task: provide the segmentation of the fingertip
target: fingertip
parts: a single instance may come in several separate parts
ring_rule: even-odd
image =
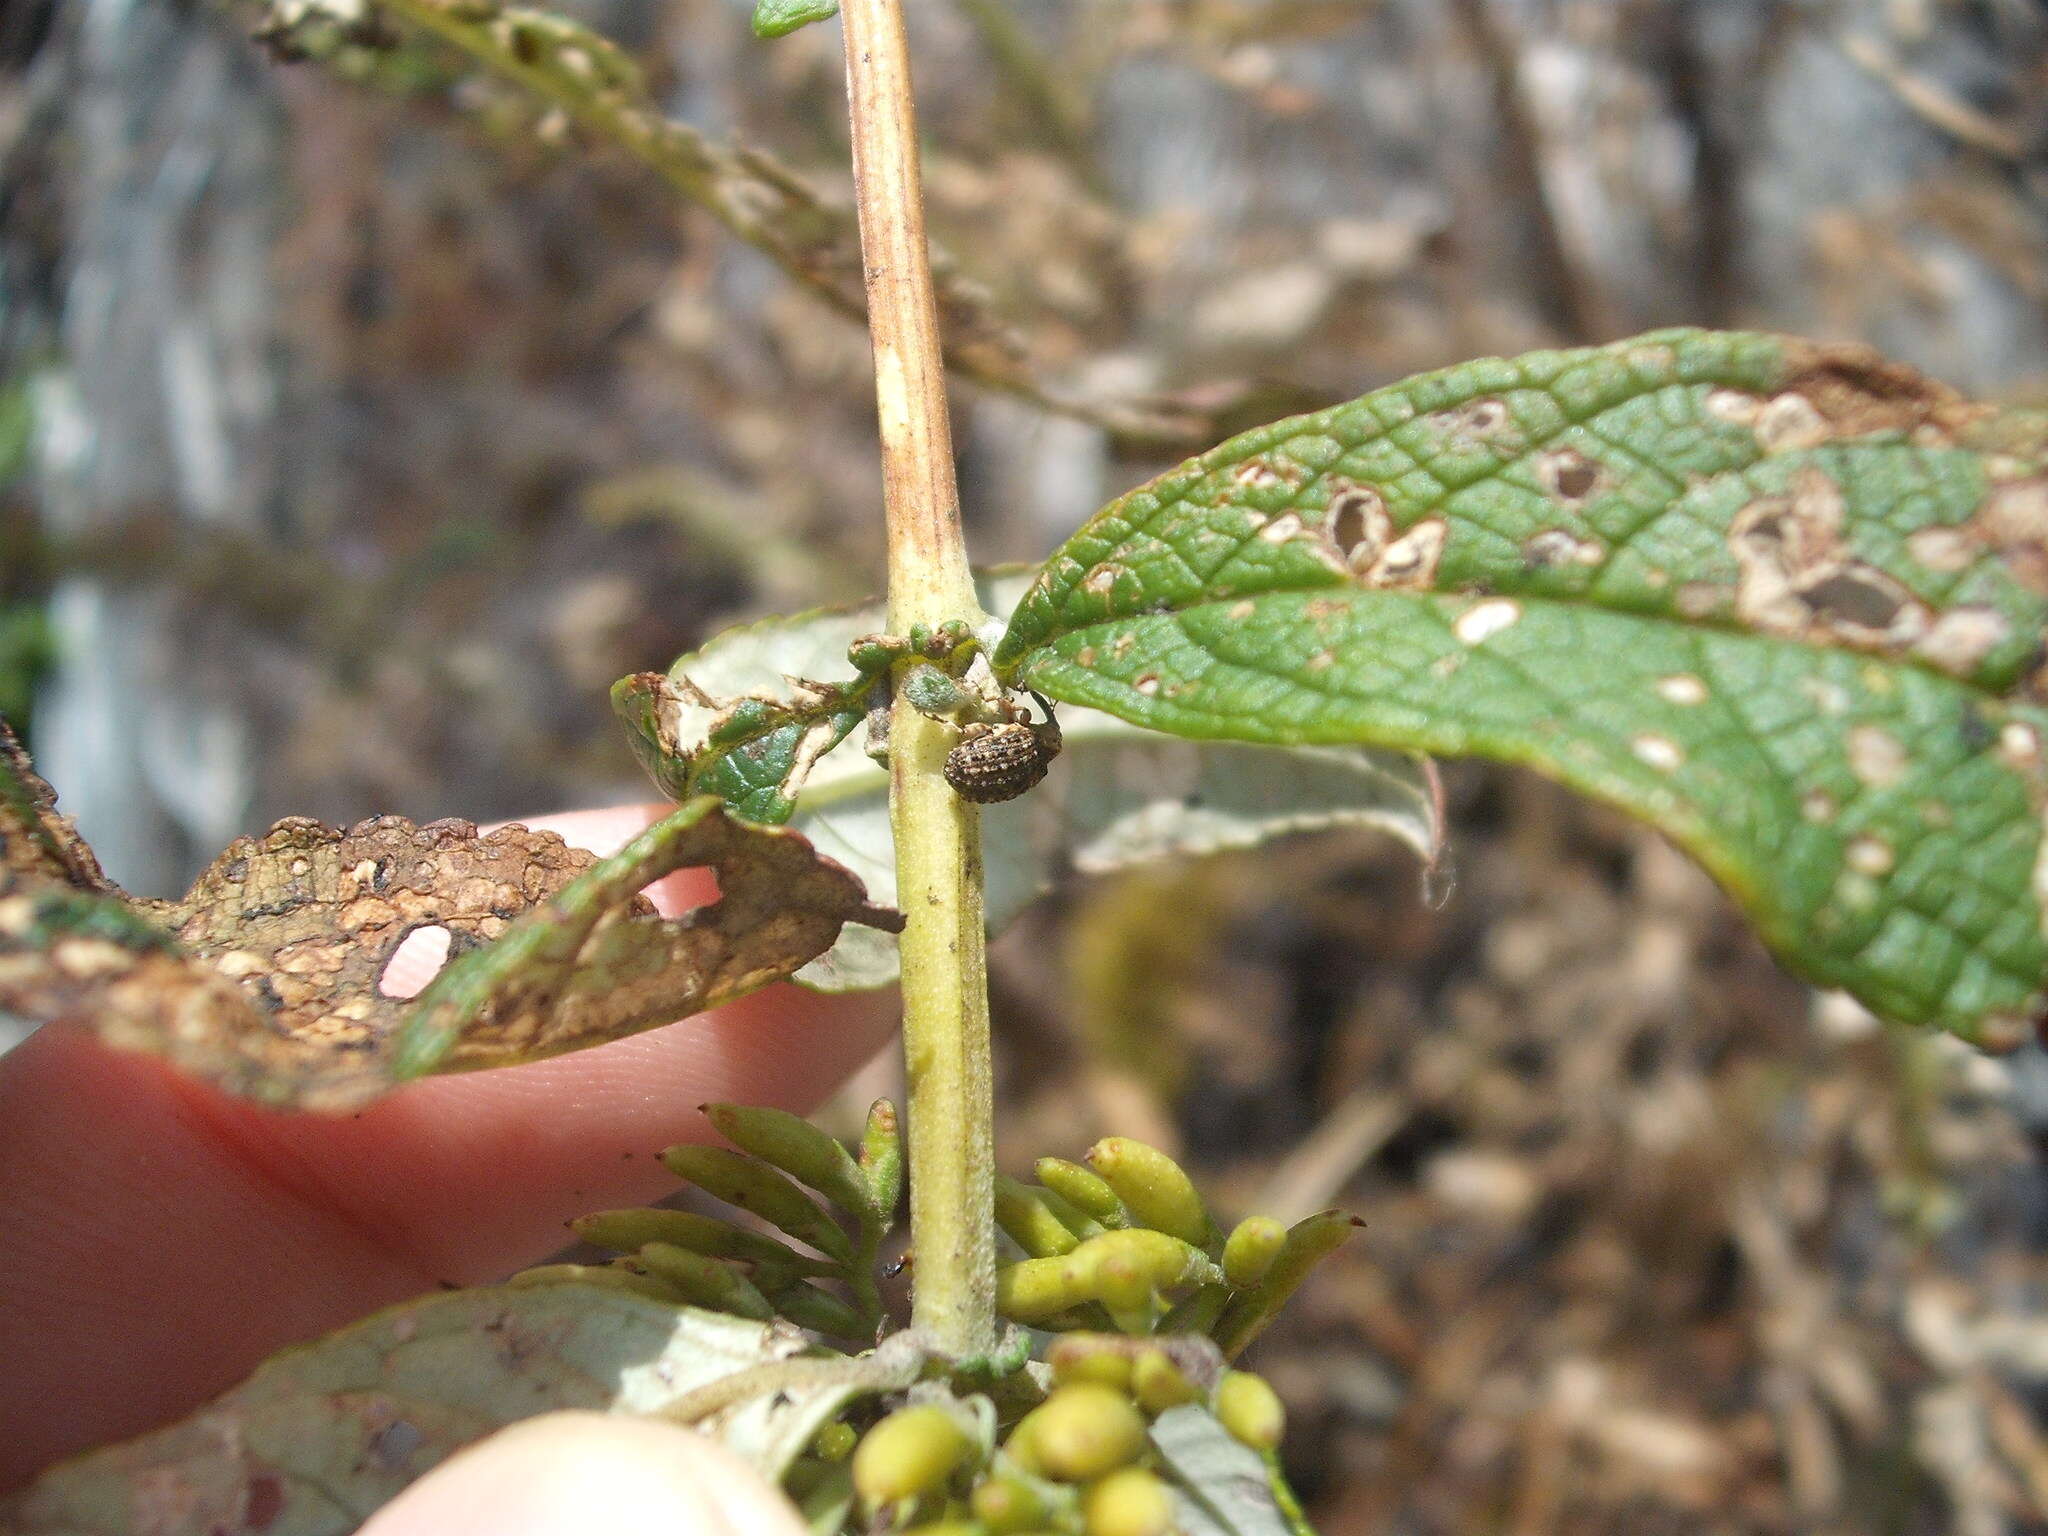
[[[643,1536],[804,1536],[804,1528],[791,1504],[739,1456],[703,1436],[664,1422],[589,1412],[560,1412],[522,1421],[466,1449],[406,1489],[361,1527],[361,1536],[585,1536],[593,1530],[633,1531]]]

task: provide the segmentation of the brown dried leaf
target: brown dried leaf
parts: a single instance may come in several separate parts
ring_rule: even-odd
[[[341,1112],[423,1072],[515,1064],[662,1025],[785,976],[830,947],[849,918],[889,925],[894,915],[869,907],[857,878],[817,855],[803,838],[729,822],[711,797],[692,802],[601,863],[554,835],[514,825],[480,836],[472,823],[379,817],[343,831],[297,817],[233,844],[178,903],[130,903],[106,886],[79,888],[99,872],[17,750],[7,762],[8,862],[0,868],[0,1009],[35,1021],[77,1023],[118,1047],[148,1051],[229,1092],[280,1107]],[[379,978],[405,937],[426,926],[446,929],[455,958],[418,1002],[383,995]],[[639,891],[673,869],[716,865],[724,899],[674,921],[661,920]]]
[[[18,877],[56,880],[87,891],[111,891],[116,888],[105,877],[93,853],[79,835],[71,818],[55,811],[55,793],[34,771],[29,759],[6,720],[0,718],[0,890],[6,889]]]
[[[901,914],[868,904],[861,881],[794,832],[731,819],[716,795],[694,798],[590,871],[537,916],[518,925],[502,943],[446,969],[421,997],[400,1046],[401,1075],[485,1067],[553,1055],[612,1039],[703,1010],[785,977],[830,947],[848,920],[898,931]],[[649,882],[677,869],[704,865],[716,869],[722,899],[673,921],[624,918],[620,905]]]

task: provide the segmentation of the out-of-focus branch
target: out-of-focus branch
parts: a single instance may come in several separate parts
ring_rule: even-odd
[[[866,303],[854,210],[828,199],[799,174],[761,150],[708,137],[660,112],[635,61],[601,35],[563,17],[489,0],[378,0],[379,14],[448,43],[559,111],[591,138],[623,148],[843,315],[865,321]],[[950,367],[980,385],[1024,398],[1046,410],[1093,423],[1125,443],[1160,449],[1199,447],[1224,434],[1236,420],[1236,392],[1102,399],[1070,391],[1039,376],[1022,343],[942,249],[932,255],[945,360]],[[297,54],[319,51],[293,46],[309,33],[365,30],[354,0],[269,0],[259,36]]]

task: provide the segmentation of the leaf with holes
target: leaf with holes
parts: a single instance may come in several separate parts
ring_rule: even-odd
[[[2044,1005],[2045,939],[2043,619],[2048,619],[2048,415],[1986,408],[1867,353],[1754,334],[1669,331],[1599,348],[1472,362],[1240,436],[1107,506],[1057,552],[1020,603],[994,658],[1002,680],[1183,737],[1281,743],[1360,743],[1521,763],[1656,824],[1719,878],[1789,967],[1896,1020],[1935,1024],[1987,1045],[2015,1044]]]
[[[464,1446],[512,1422],[561,1408],[653,1415],[736,1373],[807,1353],[808,1340],[788,1325],[754,1322],[582,1284],[467,1290],[408,1302],[268,1360],[242,1384],[177,1424],[61,1464],[0,1506],[0,1529],[23,1536],[106,1536],[143,1530],[165,1536],[264,1531],[271,1536],[346,1536],[417,1477]],[[854,1390],[827,1379],[742,1398],[694,1427],[719,1439],[775,1479]]]
[[[1228,742],[1196,745],[1148,732],[1099,711],[1069,708],[1059,714],[1065,746],[1045,782],[1026,796],[982,808],[989,927],[997,932],[1065,872],[1102,873],[1146,860],[1247,846],[1288,832],[1339,825],[1367,826],[1394,834],[1428,860],[1438,853],[1439,820],[1430,770],[1411,754],[1346,747],[1277,750]],[[853,670],[845,657],[853,640],[882,628],[884,612],[877,606],[772,619],[724,633],[662,674],[639,674],[618,684],[613,695],[656,782],[673,794],[687,786],[732,788],[738,814],[774,813],[855,873],[878,903],[893,904],[896,882],[886,770],[869,757],[850,717],[808,701],[853,698],[863,683],[807,681]],[[796,977],[824,991],[886,986],[897,976],[894,937],[872,927],[848,927],[831,950]],[[992,614],[1007,615],[1029,583],[1029,574],[1003,569],[979,577],[978,600]],[[770,729],[726,743],[715,724],[755,707]]]
[[[0,771],[0,1010],[34,1022],[77,1023],[115,1046],[157,1054],[223,1090],[281,1107],[335,1111],[352,1108],[421,1073],[505,1065],[580,1048],[682,1018],[788,975],[829,948],[847,921],[899,926],[898,915],[868,904],[858,879],[794,834],[734,821],[710,795],[694,800],[602,862],[554,835],[513,825],[483,835],[469,822],[373,818],[344,831],[299,817],[231,845],[178,903],[133,901],[108,885],[11,738]],[[416,1001],[386,995],[379,983],[406,936],[428,927],[448,932],[456,958]],[[701,864],[718,870],[721,900],[672,921],[660,918],[640,890],[669,872]]]

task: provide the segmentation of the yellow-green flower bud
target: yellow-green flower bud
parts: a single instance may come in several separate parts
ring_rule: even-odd
[[[978,1521],[960,1518],[949,1518],[930,1522],[906,1529],[901,1536],[988,1536],[987,1528]]]
[[[1083,1166],[1064,1159],[1048,1157],[1037,1160],[1034,1170],[1039,1182],[1096,1221],[1109,1228],[1120,1228],[1129,1225],[1129,1216],[1114,1190],[1101,1178]]]
[[[1340,1211],[1330,1210],[1303,1219],[1289,1228],[1285,1243],[1264,1278],[1254,1288],[1231,1297],[1212,1333],[1226,1359],[1233,1359],[1257,1336],[1316,1264],[1343,1243],[1362,1222]]]
[[[999,1175],[995,1185],[995,1215],[998,1226],[1030,1257],[1055,1257],[1071,1252],[1080,1240],[1056,1215],[1039,1193],[1013,1179]]]
[[[876,1208],[885,1219],[895,1211],[902,1194],[904,1154],[898,1114],[893,1102],[880,1098],[871,1106],[863,1133],[858,1162]]]
[[[835,1138],[788,1111],[766,1107],[715,1103],[702,1106],[702,1111],[718,1131],[737,1146],[810,1186],[844,1209],[861,1216],[873,1215],[873,1195],[851,1153]]]
[[[581,1265],[563,1263],[535,1267],[511,1275],[506,1284],[521,1287],[569,1283],[591,1284],[609,1289],[629,1292],[671,1304],[688,1299],[677,1288],[658,1277],[611,1265]]]
[[[821,1428],[814,1437],[808,1449],[811,1454],[827,1462],[835,1463],[845,1460],[852,1452],[859,1438],[851,1426],[840,1420],[833,1420]]]
[[[1190,1179],[1174,1160],[1155,1148],[1129,1138],[1111,1137],[1098,1142],[1087,1154],[1088,1165],[1112,1189],[1138,1222],[1197,1246],[1208,1243],[1213,1233],[1212,1223]]]
[[[1176,1513],[1172,1495],[1162,1480],[1153,1473],[1140,1467],[1126,1467],[1101,1479],[1084,1494],[1083,1507],[1086,1536],[1166,1536],[1175,1527]]]
[[[1238,1440],[1258,1451],[1265,1452],[1277,1449],[1284,1435],[1285,1410],[1277,1394],[1263,1378],[1250,1372],[1230,1371],[1222,1377],[1215,1394],[1214,1409],[1218,1421]]]
[[[841,1266],[799,1254],[767,1235],[697,1213],[655,1208],[634,1208],[594,1213],[570,1222],[570,1227],[583,1242],[632,1254],[650,1242],[662,1242],[706,1256],[784,1265],[795,1273],[818,1275],[839,1273]]]
[[[1202,1392],[1163,1350],[1153,1348],[1140,1353],[1133,1365],[1131,1391],[1146,1413],[1155,1416],[1173,1407],[1197,1400]]]
[[[1284,1224],[1271,1217],[1251,1216],[1238,1223],[1226,1240],[1222,1261],[1227,1281],[1234,1288],[1242,1290],[1255,1286],[1262,1281],[1286,1244],[1287,1230]]]
[[[1029,1259],[998,1268],[996,1306],[1002,1316],[1026,1324],[1043,1321],[1091,1299],[1085,1266],[1076,1263],[1072,1255],[1057,1257]]]
[[[853,1262],[852,1244],[846,1233],[788,1178],[753,1157],[722,1148],[685,1143],[665,1150],[660,1158],[671,1171],[719,1199],[756,1214],[783,1231],[843,1264]]]
[[[637,1254],[638,1262],[654,1275],[672,1284],[691,1304],[759,1321],[774,1317],[774,1308],[750,1281],[727,1264],[671,1245],[657,1242],[645,1245]]]
[[[881,1420],[862,1438],[853,1455],[851,1470],[854,1487],[870,1510],[878,1510],[921,1495],[939,1486],[975,1454],[975,1442],[955,1416],[936,1404],[926,1402],[900,1409]]]
[[[1121,1293],[1133,1286],[1163,1290],[1191,1284],[1211,1283],[1222,1280],[1221,1271],[1200,1249],[1174,1236],[1149,1228],[1132,1228],[1103,1234],[1080,1245],[1071,1256],[1099,1280],[1093,1299],[1103,1299],[1101,1277]]]
[[[875,1324],[843,1299],[801,1280],[796,1280],[765,1290],[777,1312],[799,1326],[837,1338],[871,1343],[877,1330]]]
[[[1114,1306],[1147,1306],[1152,1292],[1181,1286],[1221,1282],[1221,1271],[1204,1253],[1181,1240],[1148,1228],[1130,1228],[1087,1239],[1065,1256],[1025,1260],[998,1270],[997,1308],[1007,1317],[1023,1323],[1037,1323],[1089,1301],[1109,1301]]]
[[[1119,1389],[1128,1389],[1132,1379],[1132,1356],[1125,1339],[1119,1335],[1077,1333],[1064,1335],[1053,1343],[1046,1355],[1055,1381],[1062,1384],[1084,1381],[1093,1382]]]
[[[1052,1510],[1047,1500],[1025,1480],[1013,1475],[997,1472],[984,1479],[974,1490],[970,1503],[974,1515],[994,1533],[1013,1533],[1046,1526],[1052,1523]]]
[[[1062,1386],[1022,1420],[1011,1438],[1021,1441],[1026,1465],[1055,1480],[1071,1482],[1089,1481],[1130,1463],[1142,1452],[1146,1442],[1145,1420],[1127,1395],[1099,1383],[1083,1382]]]

